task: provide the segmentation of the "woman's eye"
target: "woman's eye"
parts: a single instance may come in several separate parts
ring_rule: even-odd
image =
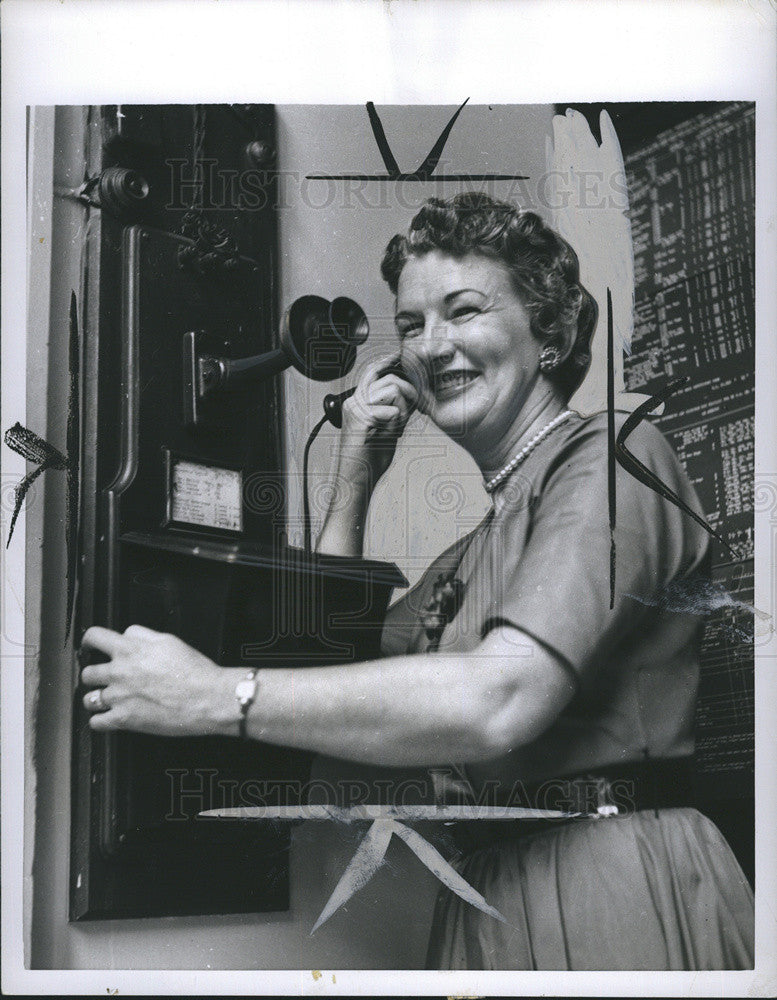
[[[419,333],[422,329],[422,324],[411,324],[409,325],[403,325],[397,327],[400,338],[411,337]]]
[[[474,305],[462,305],[454,308],[452,315],[455,320],[461,318],[465,319],[475,315],[478,311]]]

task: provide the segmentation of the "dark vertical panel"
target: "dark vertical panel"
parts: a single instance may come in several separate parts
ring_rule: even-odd
[[[697,490],[709,523],[741,555],[737,560],[719,542],[713,542],[712,575],[720,593],[729,593],[708,616],[702,652],[702,674],[697,714],[697,781],[700,805],[716,819],[735,844],[745,867],[751,867],[754,763],[753,594],[754,348],[754,105],[735,102],[709,107],[636,146],[632,142],[626,159],[635,255],[635,328],[631,355],[624,360],[627,390],[652,394],[674,377],[690,376],[688,384],[674,395],[663,416],[653,418],[672,443]],[[651,108],[654,120],[660,123],[662,104]],[[638,122],[626,134],[638,133]]]

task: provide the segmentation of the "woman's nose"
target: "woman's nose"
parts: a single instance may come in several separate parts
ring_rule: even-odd
[[[455,345],[450,337],[447,326],[442,323],[438,325],[429,324],[422,336],[413,342],[421,356],[429,363],[442,364],[453,358],[455,351]]]

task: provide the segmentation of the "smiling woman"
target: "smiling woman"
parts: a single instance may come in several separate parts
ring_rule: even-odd
[[[456,262],[475,252],[479,258],[499,264],[509,277],[512,290],[528,312],[531,330],[538,342],[557,346],[572,334],[566,358],[559,357],[553,370],[553,379],[568,399],[580,384],[590,364],[591,356],[589,347],[597,319],[597,303],[579,281],[579,263],[574,249],[533,212],[519,212],[511,205],[478,195],[461,195],[447,202],[431,198],[414,219],[407,237],[398,233],[388,245],[382,266],[382,274],[394,294],[398,295],[400,278],[408,262],[438,250]]]
[[[474,454],[483,451],[487,443],[498,444],[505,455],[483,458],[486,472],[489,461],[497,464],[513,449],[521,428],[516,426],[527,402],[539,387],[539,356],[543,345],[532,335],[529,314],[516,293],[507,268],[471,253],[458,260],[436,250],[411,259],[404,268],[398,285],[396,324],[402,343],[402,359],[412,367],[414,362],[429,373],[426,391],[419,396],[418,405],[438,427]]]
[[[706,565],[708,537],[700,524],[619,469],[617,545],[620,589],[610,605],[606,418],[584,417],[565,409],[588,364],[597,308],[579,281],[575,252],[536,216],[477,194],[430,202],[388,247],[382,271],[395,295],[400,351],[365,368],[354,395],[344,402],[337,480],[349,486],[348,504],[335,495],[317,545],[320,552],[360,557],[371,492],[392,461],[398,439],[416,406],[474,457],[494,504],[482,524],[433,562],[418,584],[387,612],[380,659],[343,667],[258,669],[250,705],[234,697],[245,671],[218,667],[173,637],[131,627],[124,635],[90,628],[83,641],[110,658],[82,671],[94,730],[125,728],[170,735],[238,734],[351,762],[389,789],[405,787],[404,775],[426,776],[427,801],[494,802],[584,813],[579,821],[492,831],[480,821],[459,829],[462,874],[508,921],[502,924],[443,890],[430,936],[430,967],[484,969],[732,969],[752,966],[753,897],[740,868],[718,830],[692,806],[689,780],[698,671],[699,617],[670,611],[656,595],[691,578]],[[659,431],[643,424],[628,439],[638,460],[697,513],[700,504],[675,455]]]

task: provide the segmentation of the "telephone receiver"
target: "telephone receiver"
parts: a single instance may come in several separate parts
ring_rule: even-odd
[[[292,366],[307,377],[317,381],[334,381],[350,372],[355,362],[357,349],[369,336],[369,323],[363,310],[352,298],[338,297],[331,302],[319,296],[308,295],[297,299],[285,313],[281,324],[279,347],[258,355],[236,359],[211,354],[203,351],[203,331],[190,331],[183,335],[184,424],[194,428],[202,418],[201,404],[213,395],[232,391],[273,376]]]
[[[342,428],[343,409],[343,403],[356,392],[357,387],[354,386],[338,394],[329,394],[325,396],[323,403],[325,414],[331,424],[338,429]],[[416,379],[412,377],[400,360],[391,364],[379,372],[379,377],[390,374],[395,374],[407,381],[416,384]]]

